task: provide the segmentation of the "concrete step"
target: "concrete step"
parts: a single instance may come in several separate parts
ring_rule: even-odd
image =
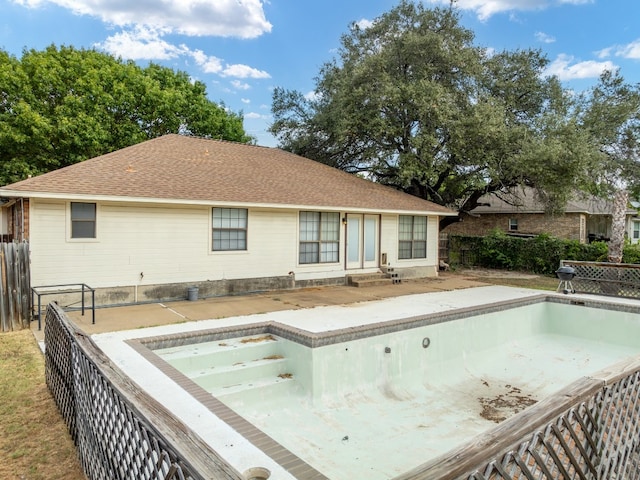
[[[349,284],[355,287],[367,287],[376,286],[391,285],[395,282],[390,278],[377,278],[379,279],[359,280],[353,281]]]
[[[291,372],[289,360],[285,357],[279,338],[269,334],[258,334],[250,336],[220,340],[191,345],[187,348],[183,347],[168,348],[156,351],[164,360],[178,369],[200,386],[217,397],[224,397],[225,401],[244,402],[248,397],[255,398],[273,395],[275,390],[285,389],[285,393],[294,393],[301,388]]]
[[[383,278],[387,278],[387,275],[383,273],[379,273],[359,274],[355,274],[347,275],[347,282],[356,281],[373,280]]]
[[[300,386],[294,377],[290,377],[283,373],[282,376],[260,378],[250,382],[239,382],[235,384],[208,390],[210,393],[228,405],[232,407],[236,404],[250,403],[259,398],[263,401],[267,401],[271,398],[281,398],[282,394],[293,395],[297,395],[301,394]]]
[[[399,283],[399,279],[396,273],[390,272],[386,273],[361,274],[349,275],[347,277],[347,284],[356,287],[379,286],[388,285],[396,283]]]
[[[238,363],[255,361],[280,354],[278,338],[268,335],[256,335],[238,338],[221,340],[192,345],[188,348],[182,347],[164,349],[155,352],[171,365],[189,376],[203,370],[233,365]]]
[[[277,355],[258,360],[254,360],[246,362],[240,362],[225,366],[214,367],[195,372],[189,375],[192,380],[208,391],[222,389],[238,384],[255,383],[256,379],[271,378],[281,378],[277,375],[282,375],[287,376],[287,367],[288,363],[286,359]]]

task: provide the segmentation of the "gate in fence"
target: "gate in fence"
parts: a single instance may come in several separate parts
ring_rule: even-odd
[[[0,246],[0,331],[4,332],[24,329],[29,327],[31,315],[30,273],[29,250],[29,242],[2,242]]]

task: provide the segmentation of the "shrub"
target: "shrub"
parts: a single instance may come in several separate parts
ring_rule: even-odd
[[[459,235],[450,235],[450,261],[453,266],[462,265],[501,269],[526,271],[542,274],[554,274],[562,260],[606,262],[608,250],[606,242],[595,242],[588,244],[583,244],[575,240],[565,240],[546,234],[542,234],[532,238],[512,237],[502,231],[496,230],[483,237]],[[627,244],[624,250],[623,263],[640,263],[640,246]]]

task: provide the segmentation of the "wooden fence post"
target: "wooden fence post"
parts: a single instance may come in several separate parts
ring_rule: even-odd
[[[18,243],[14,242],[2,242],[0,246],[0,331],[5,332],[29,328],[31,317],[30,267],[29,256],[29,246],[27,242]]]

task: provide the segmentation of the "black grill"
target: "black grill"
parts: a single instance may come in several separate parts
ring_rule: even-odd
[[[555,272],[559,280],[564,281],[570,281],[575,277],[576,273],[574,267],[564,266],[562,267],[561,267]]]

